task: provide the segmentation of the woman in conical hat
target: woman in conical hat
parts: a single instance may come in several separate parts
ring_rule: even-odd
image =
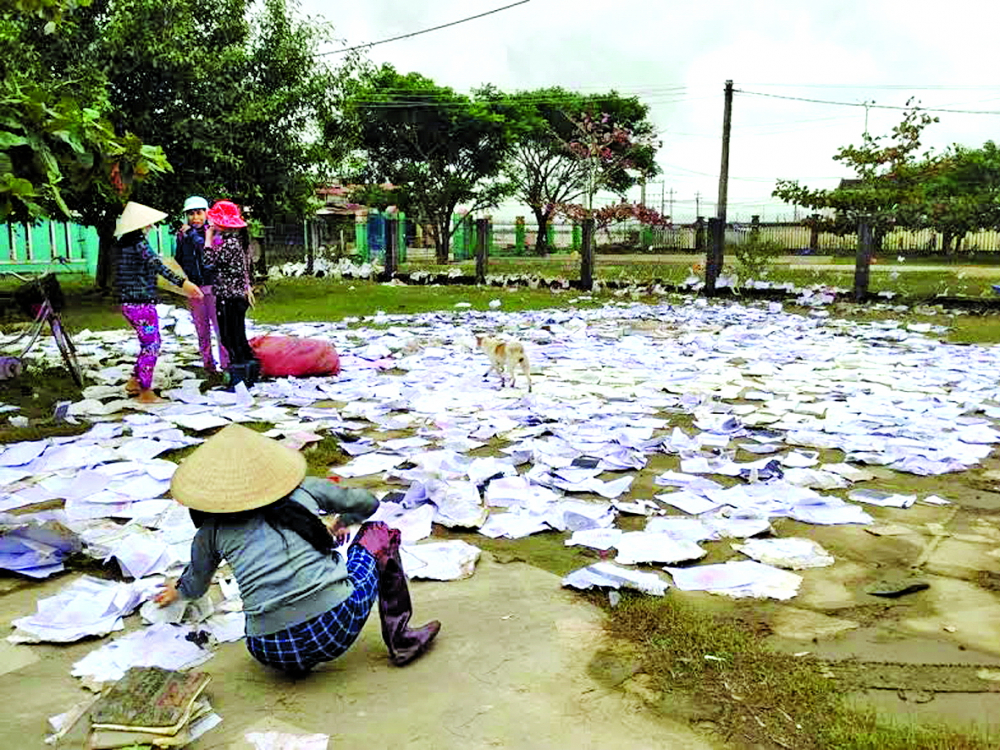
[[[197,299],[203,298],[199,287],[167,268],[151,248],[146,238],[149,229],[168,215],[161,211],[130,201],[117,221],[115,234],[118,239],[119,257],[116,278],[116,291],[122,314],[138,334],[140,351],[132,376],[125,389],[141,403],[155,403],[160,400],[152,390],[153,374],[160,347],[160,336],[156,306],[156,279],[158,275],[179,287],[190,297]]]
[[[344,556],[334,548],[348,537],[345,525],[360,522],[374,514],[379,501],[367,490],[341,488],[328,480],[306,476],[305,460],[300,453],[243,426],[233,424],[216,433],[183,461],[171,480],[173,498],[188,508],[197,530],[191,549],[191,561],[176,583],[168,583],[156,599],[163,606],[181,597],[192,600],[204,595],[222,558],[230,565],[239,588],[245,614],[247,648],[257,661],[301,677],[320,663],[337,658],[357,639],[377,595],[383,635],[392,663],[402,667],[423,653],[437,634],[441,624],[434,620],[420,628],[409,628],[412,605],[399,554],[400,534],[381,522],[364,523]],[[322,513],[339,514],[332,533],[318,516]]]

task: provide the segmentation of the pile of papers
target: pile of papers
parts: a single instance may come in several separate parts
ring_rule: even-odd
[[[13,643],[69,643],[93,636],[102,636],[124,628],[123,618],[136,610],[150,594],[154,586],[146,582],[124,583],[82,576],[66,586],[56,595],[38,601],[36,613],[12,621],[15,631],[6,639]]]
[[[86,745],[95,750],[152,745],[158,747],[183,747],[222,721],[203,694],[211,676],[202,672],[185,673],[157,668],[132,668],[104,692],[90,711],[90,729]]]

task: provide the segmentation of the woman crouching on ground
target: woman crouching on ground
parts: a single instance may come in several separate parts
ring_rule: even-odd
[[[339,488],[326,479],[307,477],[303,455],[240,425],[230,425],[209,439],[180,464],[170,485],[174,499],[188,507],[197,530],[192,546],[191,562],[175,584],[169,582],[155,600],[162,606],[182,597],[193,600],[204,595],[222,558],[231,566],[243,600],[248,651],[259,661],[294,676],[303,676],[321,662],[333,660],[345,652],[358,637],[377,595],[383,635],[392,662],[401,667],[421,655],[438,633],[441,624],[435,620],[415,630],[407,627],[413,610],[399,554],[400,533],[381,522],[364,523],[344,558],[333,547],[348,536],[346,526],[369,517],[378,508],[378,500],[367,490]],[[340,514],[332,534],[317,514],[321,511]]]

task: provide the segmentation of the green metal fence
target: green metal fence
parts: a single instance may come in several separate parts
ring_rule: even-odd
[[[91,276],[96,274],[99,251],[99,238],[95,228],[72,223],[43,221],[35,224],[16,224],[10,223],[0,226],[0,272],[39,272],[45,270],[59,257],[65,258],[70,262],[52,269],[61,273],[85,273]],[[174,246],[174,235],[167,226],[159,225],[152,230],[148,238],[152,248],[160,255],[172,255]]]

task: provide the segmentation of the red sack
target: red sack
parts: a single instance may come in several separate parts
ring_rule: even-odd
[[[334,346],[329,342],[311,339],[279,336],[258,336],[249,341],[256,358],[260,361],[262,375],[270,377],[302,377],[314,375],[335,375],[340,373],[339,356]]]

